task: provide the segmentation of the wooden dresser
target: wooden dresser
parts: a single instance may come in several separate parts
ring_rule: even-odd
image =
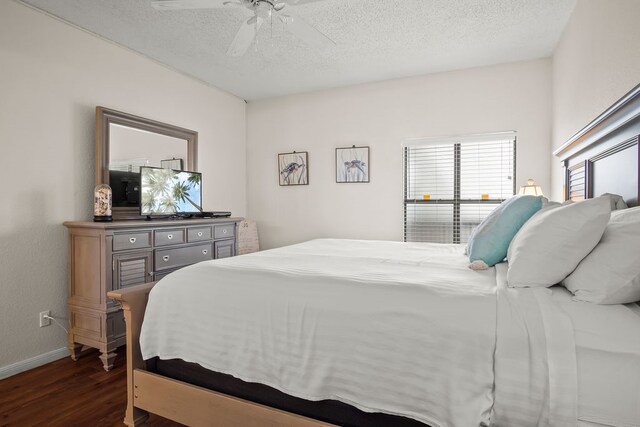
[[[100,349],[104,369],[108,371],[112,368],[116,356],[115,349],[125,344],[125,327],[122,311],[117,304],[105,296],[107,292],[141,283],[155,281],[180,268],[201,261],[228,257],[236,254],[237,223],[243,218],[162,220],[146,221],[119,221],[107,223],[85,222],[64,222],[69,232],[69,282],[68,299],[69,321],[68,346],[72,359],[77,360],[83,345]]]

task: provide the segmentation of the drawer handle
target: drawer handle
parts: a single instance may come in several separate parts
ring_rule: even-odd
[[[168,234],[170,235],[167,235],[167,237],[169,240],[173,239],[173,235],[172,234]]]
[[[202,252],[205,256],[208,252],[208,250],[207,249],[203,249]]]
[[[223,229],[223,234],[226,234],[227,233],[227,229]]]
[[[136,238],[135,237],[131,237],[129,240],[129,242],[133,244],[134,243],[136,242]]]
[[[202,237],[203,233],[204,232],[198,232],[197,235],[198,237]]]
[[[170,256],[168,255],[166,255],[162,257],[163,261],[167,262],[168,260],[169,262]]]

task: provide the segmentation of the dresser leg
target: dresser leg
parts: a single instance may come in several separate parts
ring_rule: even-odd
[[[118,354],[114,352],[106,352],[101,354],[99,357],[103,364],[105,371],[108,371],[112,369],[114,365],[115,358]]]
[[[83,346],[84,345],[71,342],[69,342],[67,347],[69,352],[72,359],[72,360],[77,361],[80,356],[80,354]]]

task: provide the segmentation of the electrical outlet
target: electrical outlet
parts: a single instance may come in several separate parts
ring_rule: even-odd
[[[39,313],[39,326],[42,327],[49,326],[51,323],[51,319],[50,319],[44,316],[50,316],[52,311],[48,310]]]

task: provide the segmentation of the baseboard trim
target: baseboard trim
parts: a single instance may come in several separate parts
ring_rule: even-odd
[[[48,352],[22,361],[6,366],[0,368],[0,380],[4,379],[25,371],[32,369],[63,358],[70,355],[68,349],[66,347]]]

